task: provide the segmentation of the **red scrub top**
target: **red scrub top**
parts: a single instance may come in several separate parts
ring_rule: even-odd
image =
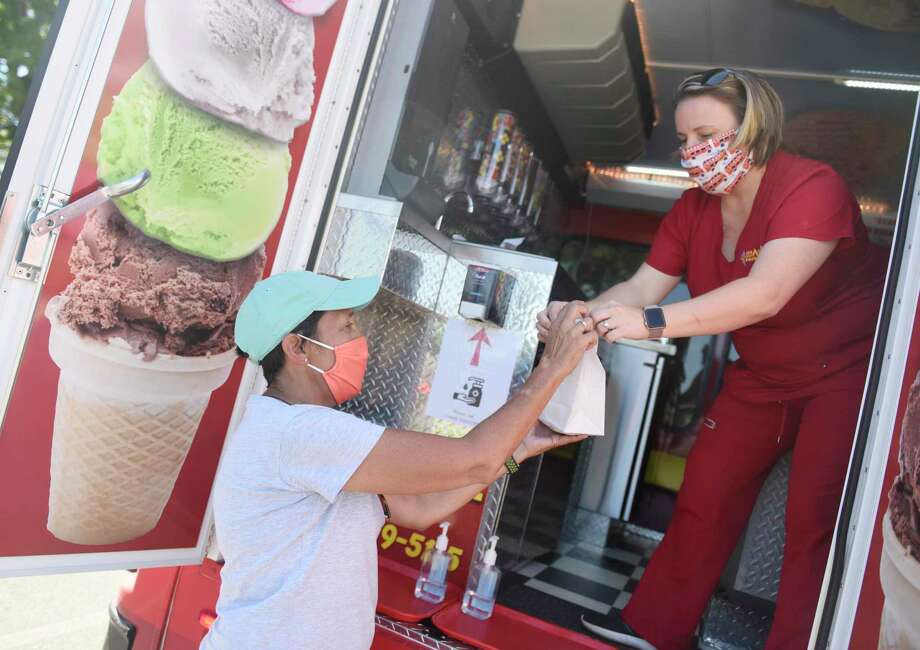
[[[869,242],[858,203],[840,176],[825,164],[779,151],[768,162],[748,220],[738,240],[733,261],[726,260],[721,251],[723,235],[720,197],[695,189],[686,191],[664,218],[646,263],[669,276],[686,276],[691,296],[698,296],[748,275],[762,246],[771,239],[806,238],[821,241],[840,240],[830,257],[775,316],[732,332],[733,343],[741,358],[726,370],[724,388],[744,400],[759,402],[799,398],[839,389],[860,389],[863,384],[881,300],[886,261],[883,250]]]

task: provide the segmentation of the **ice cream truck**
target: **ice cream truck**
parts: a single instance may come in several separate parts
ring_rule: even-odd
[[[787,105],[784,147],[833,165],[857,196],[872,239],[888,256],[887,279],[837,527],[812,628],[812,648],[920,648],[920,314],[916,309],[920,286],[920,16],[909,0],[870,4],[845,1],[491,0],[78,0],[61,3],[48,25],[0,178],[0,419],[0,577],[126,568],[124,586],[110,606],[109,650],[195,649],[214,621],[222,560],[209,497],[221,454],[249,395],[265,388],[260,371],[233,351],[233,321],[241,301],[259,277],[303,268],[344,278],[380,276],[378,297],[359,317],[372,351],[363,393],[342,408],[377,424],[461,437],[523,384],[540,352],[534,317],[551,300],[589,299],[639,268],[665,212],[692,183],[678,164],[671,97],[682,77],[702,69],[733,65],[755,71],[773,84]],[[690,449],[735,352],[729,335],[602,343],[604,434],[529,461],[450,516],[448,589],[436,605],[413,595],[421,560],[440,532],[385,525],[379,535],[379,592],[373,648],[611,648],[581,625],[582,614],[623,609],[669,524]],[[700,649],[762,648],[771,624],[783,551],[788,454],[771,471],[697,631]],[[464,614],[460,605],[470,571],[497,535],[497,564],[504,573],[494,610],[485,621]],[[689,296],[682,282],[667,300]]]

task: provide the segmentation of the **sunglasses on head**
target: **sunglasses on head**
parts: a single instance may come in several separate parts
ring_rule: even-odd
[[[709,87],[717,87],[723,83],[728,77],[739,77],[738,73],[734,70],[730,68],[715,68],[703,72],[696,75],[686,82],[686,85],[697,85]]]

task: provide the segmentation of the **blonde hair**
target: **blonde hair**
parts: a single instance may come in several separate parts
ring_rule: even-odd
[[[754,166],[763,166],[781,145],[784,120],[783,104],[777,93],[764,79],[749,71],[724,68],[699,73],[689,76],[680,84],[674,100],[675,108],[682,101],[692,97],[709,96],[729,106],[734,112],[739,123],[738,134],[733,146],[746,148],[752,155]]]

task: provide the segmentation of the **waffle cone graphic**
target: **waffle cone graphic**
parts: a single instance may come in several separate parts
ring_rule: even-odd
[[[154,529],[168,501],[213,390],[226,381],[236,356],[234,351],[208,357],[184,357],[161,355],[147,362],[120,339],[104,342],[82,337],[56,318],[62,296],[50,300],[46,313],[52,324],[49,352],[61,371],[58,387],[52,443],[48,530],[61,540],[81,544],[112,544],[134,539]]]
[[[880,578],[885,598],[880,631],[879,650],[912,650],[920,647],[920,577],[920,563],[909,552],[899,540],[894,532],[889,513],[883,519],[883,547],[880,571]]]

